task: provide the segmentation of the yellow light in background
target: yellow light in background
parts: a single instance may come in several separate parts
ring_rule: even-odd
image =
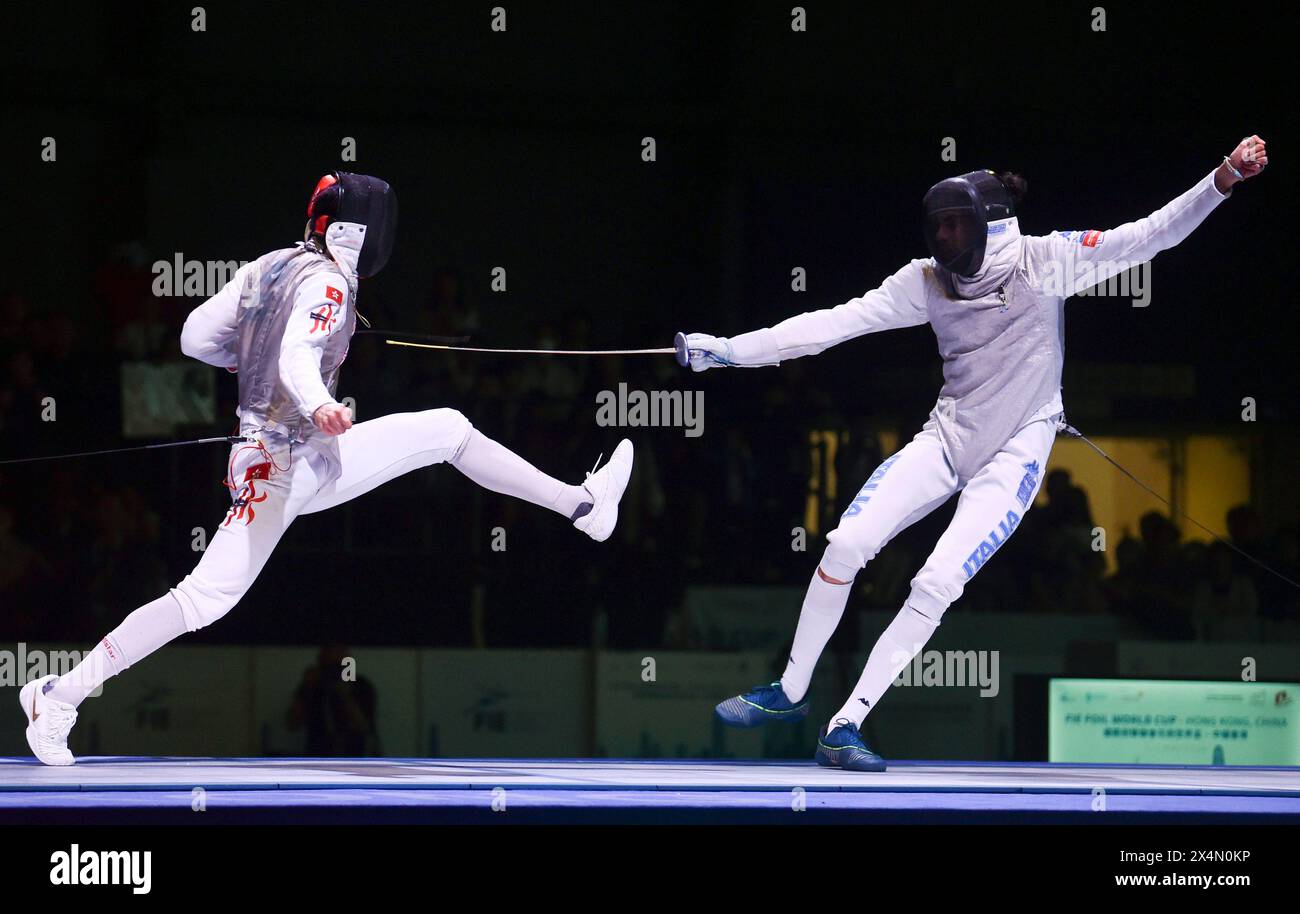
[[[835,463],[838,448],[839,432],[832,430],[812,430],[809,434],[809,450],[811,471],[805,507],[804,527],[810,537],[820,534],[820,507],[824,500],[833,505],[838,496]],[[825,478],[821,477],[823,465],[825,469]]]
[[[1248,501],[1250,492],[1248,452],[1244,441],[1230,436],[1197,435],[1177,438],[1094,437],[1092,441],[1132,474],[1166,498],[1172,498],[1174,485],[1173,447],[1180,447],[1185,455],[1185,477],[1180,488],[1185,503],[1184,510],[1222,535],[1227,508]],[[1083,489],[1087,495],[1095,524],[1106,529],[1106,562],[1108,573],[1115,570],[1114,551],[1126,532],[1135,537],[1139,536],[1139,519],[1151,510],[1171,517],[1168,507],[1123,475],[1081,441],[1061,437],[1053,448],[1047,470],[1068,469],[1073,483]],[[1181,517],[1173,517],[1185,540],[1208,540],[1207,535]],[[1039,492],[1036,507],[1046,503],[1045,485]]]
[[[1046,470],[1065,469],[1070,472],[1072,482],[1087,494],[1095,525],[1103,527],[1106,534],[1106,561],[1108,573],[1115,570],[1114,551],[1126,532],[1138,537],[1138,522],[1142,515],[1152,510],[1168,513],[1163,504],[1137,486],[1081,441],[1061,437],[1054,445]],[[1169,497],[1173,480],[1167,439],[1094,437],[1095,444],[1157,492]],[[1036,504],[1039,508],[1046,503],[1045,484],[1040,490]]]
[[[877,441],[879,445],[882,456],[886,458],[893,455],[899,448],[900,434],[895,430],[884,430],[877,433]]]
[[[1193,435],[1186,439],[1186,465],[1185,512],[1219,534],[1226,537],[1226,515],[1229,509],[1250,501],[1249,447],[1246,440],[1227,436]],[[1194,525],[1180,519],[1185,539],[1209,541],[1208,535]]]
[[[817,536],[819,525],[819,513],[818,509],[821,480],[821,463],[819,459],[819,439],[821,432],[812,429],[809,433],[809,455],[810,475],[805,504],[805,514],[803,525],[809,536]]]

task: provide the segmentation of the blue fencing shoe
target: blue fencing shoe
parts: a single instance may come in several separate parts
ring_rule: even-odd
[[[726,700],[716,706],[715,713],[728,726],[747,728],[754,727],[776,720],[791,721],[806,718],[810,704],[805,700],[796,705],[788,700],[779,681],[763,686],[757,686],[750,691]]]
[[[837,727],[828,733],[826,726],[820,731],[815,759],[819,765],[853,771],[886,771],[886,764],[882,757],[870,750],[862,740],[857,725],[849,720],[841,718],[835,721]]]

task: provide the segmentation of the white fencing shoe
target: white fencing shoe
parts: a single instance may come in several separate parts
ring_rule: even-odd
[[[606,540],[612,534],[617,522],[618,506],[627,485],[633,465],[633,446],[629,439],[623,439],[616,448],[606,466],[589,474],[583,487],[592,498],[592,508],[588,513],[574,520],[574,526],[598,542]]]
[[[68,735],[77,718],[76,706],[48,697],[43,686],[57,679],[57,675],[49,675],[28,683],[20,691],[20,703],[28,722],[26,733],[27,742],[38,759],[44,764],[54,766],[65,766],[74,764],[75,758],[67,747]]]

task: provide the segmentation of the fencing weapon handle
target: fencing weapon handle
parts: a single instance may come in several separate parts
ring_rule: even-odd
[[[687,343],[686,335],[679,331],[674,338],[674,348],[676,361],[681,367],[686,367],[689,363],[690,352]]]
[[[743,365],[729,361],[708,350],[691,350],[688,346],[686,334],[678,332],[674,339],[674,350],[678,364],[684,367],[688,366],[692,352],[702,353],[715,364],[726,367],[748,367],[755,368],[776,366],[780,362],[744,364]]]

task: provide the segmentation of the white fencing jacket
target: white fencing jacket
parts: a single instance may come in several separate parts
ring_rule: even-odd
[[[340,226],[330,226],[329,247],[334,259],[300,246],[270,253],[240,268],[229,283],[188,315],[180,340],[184,354],[240,374],[240,403],[237,409],[241,434],[264,430],[298,442],[318,437],[311,418],[320,406],[334,402],[338,371],[345,358],[355,324],[356,257],[360,241],[353,245]]]
[[[812,354],[863,334],[929,323],[934,330],[943,362],[944,385],[926,428],[937,425],[949,463],[965,483],[1026,424],[1062,412],[1061,379],[1064,354],[1064,299],[1146,261],[1185,239],[1227,195],[1216,190],[1212,172],[1193,187],[1147,217],[1104,231],[1059,231],[1046,236],[1021,236],[1015,218],[992,223],[984,268],[959,293],[952,276],[931,258],[915,259],[866,294],[835,307],[799,314],[776,325],[731,338],[735,364],[761,365]]]

